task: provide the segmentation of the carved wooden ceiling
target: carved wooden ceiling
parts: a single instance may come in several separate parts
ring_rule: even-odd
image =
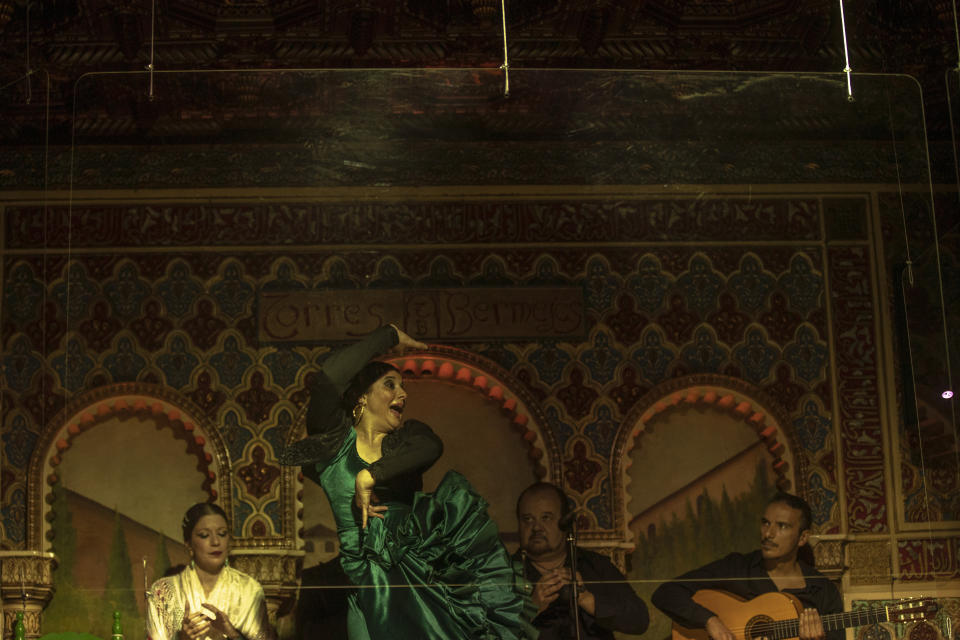
[[[65,145],[71,139],[75,88],[85,73],[143,71],[153,58],[155,70],[177,70],[498,67],[503,57],[499,0],[154,0],[0,0],[0,144],[38,144],[46,139],[46,77],[50,79],[49,141]],[[845,62],[838,0],[515,0],[506,4],[511,69],[538,68],[840,72]],[[922,85],[931,140],[951,137],[944,75],[957,61],[952,0],[845,0],[845,16],[854,73],[900,73],[915,76]],[[98,143],[127,142],[156,125],[158,107],[142,99],[142,87],[132,92],[120,76],[113,89],[84,96],[77,131]],[[247,86],[233,77],[217,89],[215,121],[240,119],[271,87],[255,82]],[[195,99],[191,82],[179,82],[164,99],[187,103]],[[277,107],[262,114],[283,125],[297,105],[277,99]],[[180,134],[201,138],[221,134],[222,129],[181,126]]]

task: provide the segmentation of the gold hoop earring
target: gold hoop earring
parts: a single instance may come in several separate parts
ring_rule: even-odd
[[[353,424],[356,425],[359,423],[363,415],[365,408],[365,403],[358,402],[354,407],[352,411]]]

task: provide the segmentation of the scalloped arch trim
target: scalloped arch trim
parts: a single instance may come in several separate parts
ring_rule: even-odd
[[[543,463],[546,454],[544,440],[539,428],[533,429],[530,416],[526,407],[510,389],[508,385],[487,372],[480,372],[470,365],[445,355],[441,356],[407,358],[401,357],[384,359],[399,368],[405,376],[421,379],[434,379],[464,386],[483,396],[487,400],[498,404],[501,411],[510,421],[512,428],[517,431],[527,449],[527,454],[534,466],[535,475],[542,479],[548,475],[548,470]]]
[[[746,384],[738,380],[727,381],[716,375],[712,380],[702,381],[693,380],[671,381],[669,388],[652,389],[647,395],[647,402],[641,401],[623,423],[625,438],[621,449],[620,479],[624,497],[623,526],[627,527],[637,515],[630,512],[629,478],[628,471],[632,463],[629,453],[635,448],[647,424],[680,407],[697,407],[721,412],[741,421],[752,429],[770,458],[770,467],[775,476],[774,483],[781,490],[791,490],[795,483],[795,464],[790,445],[789,435],[782,430],[780,425],[785,423],[782,417],[775,415],[776,409],[768,402],[758,399],[763,395],[761,391],[746,388]]]
[[[62,454],[69,449],[74,439],[98,425],[112,418],[128,419],[133,418],[148,418],[171,429],[177,438],[187,442],[188,450],[198,458],[198,469],[206,476],[202,488],[215,500],[218,492],[212,487],[217,475],[209,468],[214,456],[206,449],[207,439],[197,433],[196,426],[190,419],[184,420],[180,410],[156,399],[133,395],[128,395],[101,402],[80,412],[68,422],[54,443],[56,451],[47,461],[47,465],[54,473],[62,458]]]
[[[755,431],[759,440],[764,443],[767,451],[773,460],[771,467],[777,475],[778,487],[785,482],[789,487],[790,481],[785,475],[790,465],[782,458],[787,448],[778,438],[778,427],[774,424],[769,424],[767,413],[749,399],[741,399],[723,389],[710,389],[694,388],[686,391],[674,393],[655,404],[643,414],[640,420],[643,425],[653,420],[655,416],[683,405],[713,407],[718,410],[738,417]],[[643,430],[643,426],[638,426],[633,430],[632,439],[638,437]]]
[[[217,484],[223,489],[229,486],[229,464],[224,445],[215,429],[204,421],[193,417],[203,415],[188,400],[176,397],[175,393],[165,388],[152,389],[147,385],[133,384],[113,385],[75,398],[44,430],[31,459],[28,476],[33,482],[28,507],[30,522],[28,529],[28,548],[38,549],[49,541],[50,532],[49,528],[50,492],[58,477],[58,468],[75,440],[111,419],[144,419],[171,430],[175,438],[184,441],[187,446],[187,454],[197,458],[197,469],[204,477],[201,488],[230,514],[229,491],[218,491]]]

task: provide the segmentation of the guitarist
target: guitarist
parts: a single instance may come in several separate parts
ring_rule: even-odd
[[[798,553],[808,540],[812,518],[809,505],[797,496],[782,492],[776,494],[767,504],[760,523],[761,548],[747,554],[735,553],[687,573],[670,582],[660,585],[652,595],[651,602],[679,625],[694,629],[703,629],[712,640],[737,640],[738,636],[722,621],[723,612],[711,611],[693,600],[694,594],[703,588],[725,591],[748,600],[768,592],[781,592],[795,595],[806,607],[799,616],[799,640],[844,640],[844,630],[825,631],[819,614],[842,613],[843,603],[837,587],[812,566],[798,558]]]

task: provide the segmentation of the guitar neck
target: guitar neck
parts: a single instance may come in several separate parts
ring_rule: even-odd
[[[841,630],[850,627],[879,623],[888,621],[888,614],[886,606],[877,608],[856,611],[822,615],[821,620],[825,631]],[[799,636],[799,618],[772,623],[775,628],[774,637],[779,638],[795,638]]]

